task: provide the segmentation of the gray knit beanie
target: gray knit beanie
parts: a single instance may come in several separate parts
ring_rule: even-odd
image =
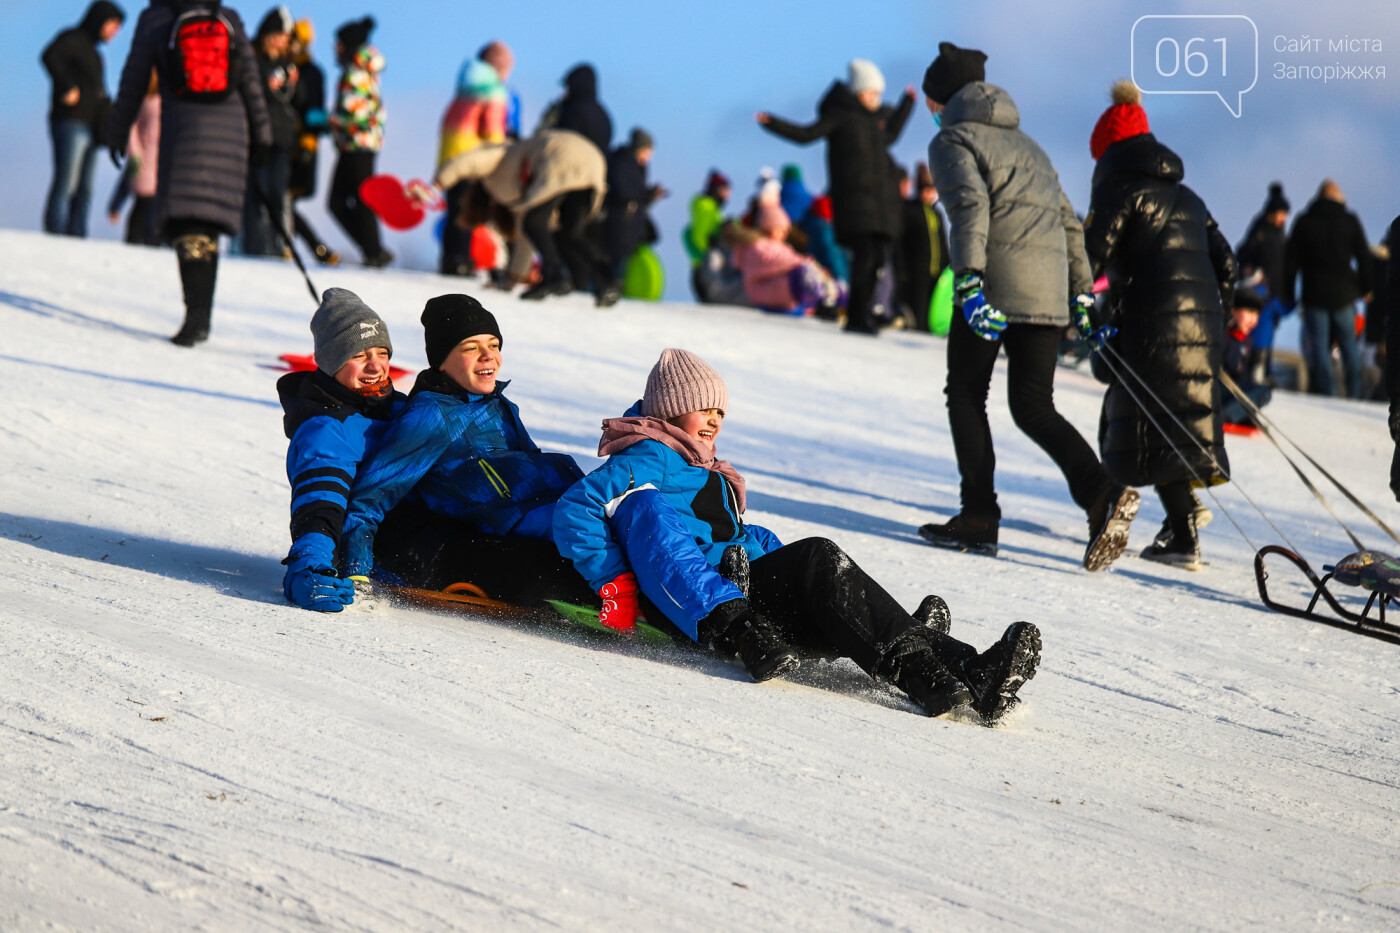
[[[354,293],[344,288],[330,288],[324,291],[321,303],[311,319],[310,327],[314,340],[314,352],[319,370],[333,376],[348,361],[359,353],[374,347],[383,347],[392,354],[392,345],[387,327],[383,320]]]
[[[642,416],[666,420],[692,412],[714,408],[724,411],[728,408],[727,388],[719,374],[696,355],[686,350],[669,348],[664,350],[649,374],[642,403]]]

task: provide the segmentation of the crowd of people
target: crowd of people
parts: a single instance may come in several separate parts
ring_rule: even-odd
[[[1142,558],[1189,571],[1202,568],[1199,531],[1212,517],[1196,493],[1230,478],[1223,433],[1270,401],[1274,334],[1282,317],[1301,307],[1308,386],[1334,394],[1332,346],[1339,348],[1344,394],[1363,393],[1356,308],[1369,301],[1366,325],[1400,336],[1387,315],[1400,275],[1378,276],[1362,225],[1331,180],[1289,227],[1290,205],[1278,183],[1235,251],[1199,193],[1184,185],[1184,161],[1153,134],[1136,85],[1121,81],[1087,139],[1095,166],[1089,205],[1081,219],[1006,89],[988,80],[988,55],[944,41],[921,81],[888,106],[880,69],[860,58],[824,94],[810,125],[757,113],[761,128],[792,143],[826,142],[828,191],[814,195],[795,166],[763,171],[741,215],[726,217],[733,184],[712,170],[683,231],[697,299],[842,320],[846,331],[870,336],[897,320],[925,327],[936,281],[950,279],[954,309],[947,338],[947,411],[961,484],[958,514],[917,530],[933,546],[996,556],[1001,519],[987,406],[994,364],[1005,349],[1011,418],[1059,468],[1088,525],[1082,567],[1098,572],[1123,555],[1144,487],[1154,486],[1167,516]],[[539,450],[499,380],[504,338],[493,314],[466,293],[432,299],[421,313],[428,365],[406,399],[387,378],[392,344],[382,319],[350,291],[331,288],[311,321],[318,370],[282,379],[294,538],[284,579],[286,597],[304,608],[335,612],[378,583],[438,589],[469,578],[497,599],[533,607],[553,598],[599,607],[604,624],[627,632],[639,617],[742,661],[756,681],[784,674],[806,654],[849,658],[872,676],[888,678],[931,716],[961,710],[995,723],[1035,671],[1041,639],[1033,624],[1017,623],[982,653],[952,637],[948,607],[934,594],[908,613],[831,541],[815,538],[784,546],[770,531],[744,522],[745,480],[714,448],[730,405],[722,377],[691,352],[666,349],[633,409],[604,423],[600,468],[586,477],[570,457]],[[136,199],[128,236],[175,246],[187,313],[175,343],[188,347],[207,338],[221,236],[240,234],[244,252],[278,255],[300,234],[323,263],[338,262],[294,207],[314,192],[319,135],[330,132],[339,151],[328,200],[368,267],[391,262],[359,186],[373,175],[385,128],[373,18],[350,21],[335,32],[340,76],[331,108],[309,49],[315,33],[281,6],[267,13],[250,41],[235,11],[198,0],[155,0],[141,13],[115,101],[106,102],[98,47],[122,26],[121,9],[99,0],[43,53],[53,79],[54,184],[44,218],[50,232],[83,235],[93,152],[103,142],[129,165],[122,184]],[[617,148],[592,66],[575,66],[534,134],[522,134],[510,48],[492,40],[462,67],[442,124],[434,188],[407,192],[416,201],[442,196],[448,207],[440,271],[475,275],[532,301],[586,289],[602,307],[617,301],[627,260],[655,234],[647,209],[667,192],[647,179],[655,141],[639,127]],[[1087,346],[1105,389],[1096,449],[1055,409],[1053,381],[1067,333]],[[927,162],[907,173],[889,155],[921,96],[937,127]],[[210,35],[227,41],[226,60],[206,54]],[[482,269],[481,236],[502,247]]]

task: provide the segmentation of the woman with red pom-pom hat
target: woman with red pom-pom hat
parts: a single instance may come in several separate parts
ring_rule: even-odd
[[[1090,134],[1090,149],[1095,161],[1090,210],[1084,226],[1086,248],[1096,276],[1108,275],[1110,324],[1118,329],[1105,352],[1114,375],[1104,399],[1099,438],[1103,464],[1116,481],[1133,486],[1154,485],[1168,514],[1161,530],[1141,557],[1191,570],[1201,569],[1198,529],[1206,512],[1195,497],[1193,486],[1225,482],[1229,478],[1220,414],[1224,297],[1232,292],[1237,270],[1235,257],[1201,198],[1183,183],[1184,167],[1180,156],[1153,138],[1137,86],[1126,79],[1113,86],[1111,103]],[[1150,394],[1124,369],[1121,360],[1148,382]],[[1093,328],[1086,318],[1078,323],[1082,332]]]

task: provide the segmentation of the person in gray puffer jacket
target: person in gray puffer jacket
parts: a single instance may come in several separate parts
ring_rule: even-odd
[[[941,129],[929,146],[930,166],[948,216],[957,306],[947,344],[948,369],[946,391],[951,431],[961,479],[961,511],[946,523],[922,525],[919,535],[936,546],[996,555],[1000,514],[994,486],[995,456],[985,407],[992,374],[1002,344],[1008,355],[1008,402],[1014,422],[1053,459],[1066,478],[1074,501],[1088,513],[1090,539],[1082,561],[1087,571],[1101,570],[1123,553],[1138,506],[1138,493],[1112,481],[1085,438],[1053,407],[1053,381],[1061,335],[1071,319],[1070,307],[1092,302],[1090,273],[1081,226],[1045,152],[1019,128],[1020,114],[1006,90],[985,82],[985,54],[943,42],[923,81],[927,103]]]

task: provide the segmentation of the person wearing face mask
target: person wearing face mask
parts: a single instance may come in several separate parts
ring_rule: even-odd
[[[290,373],[278,380],[277,389],[284,412],[284,431],[289,440],[286,471],[292,488],[291,511],[292,546],[285,562],[284,595],[303,609],[336,613],[354,601],[353,583],[336,575],[336,561],[352,485],[367,454],[375,446],[406,400],[389,381],[389,363],[393,350],[387,327],[379,315],[349,289],[327,288],[311,321],[317,370]]]
[[[955,309],[947,343],[946,405],[961,481],[961,510],[949,522],[923,524],[917,532],[932,545],[995,556],[1001,515],[994,486],[995,455],[985,406],[994,367],[1003,345],[1008,357],[1007,386],[1009,408],[1016,425],[1050,456],[1065,477],[1073,501],[1087,513],[1089,540],[1082,561],[1086,571],[1102,570],[1123,553],[1140,498],[1132,488],[1113,481],[1088,443],[1054,407],[1053,384],[1061,335],[1071,320],[1071,309],[1092,305],[1090,268],[1082,228],[1045,152],[1019,128],[1020,114],[1006,90],[985,81],[985,53],[944,42],[922,81],[927,104],[940,129],[928,147],[932,174],[948,218],[950,262],[955,274]]]
[[[451,293],[428,300],[421,317],[429,368],[419,373],[406,406],[358,471],[345,521],[339,568],[343,577],[436,590],[464,581],[477,585],[491,598],[522,606],[543,607],[549,599],[596,605],[594,593],[557,551],[552,540],[554,502],[583,474],[570,456],[541,451],[526,430],[517,407],[503,394],[508,383],[498,379],[503,360],[501,331],[493,314],[470,296]]]
[[[898,224],[890,193],[895,189],[894,168],[887,149],[896,143],[914,104],[914,88],[907,88],[898,106],[891,108],[880,103],[886,85],[880,70],[870,62],[857,58],[850,63],[847,82],[835,82],[819,104],[817,121],[807,125],[793,124],[762,111],[755,118],[767,131],[802,145],[821,139],[827,139],[827,169],[836,241],[851,252],[850,291],[846,331],[876,335],[879,328],[873,312],[878,279],[886,265]]]
[[[792,645],[826,658],[848,657],[873,677],[889,679],[930,717],[968,710],[993,725],[1014,705],[1017,689],[1035,673],[1040,647],[1039,631],[1031,623],[1014,623],[996,645],[982,653],[946,633],[951,620],[945,602],[931,595],[912,616],[830,539],[810,538],[785,545],[770,530],[744,520],[746,482],[734,467],[717,456],[716,443],[729,407],[729,393],[720,375],[693,352],[666,348],[648,376],[643,397],[620,418],[605,420],[597,454],[609,460],[565,493],[554,510],[554,540],[604,601],[603,624],[626,632],[641,614],[653,625],[672,625],[692,641],[739,658],[756,682],[796,669],[800,661]]]

